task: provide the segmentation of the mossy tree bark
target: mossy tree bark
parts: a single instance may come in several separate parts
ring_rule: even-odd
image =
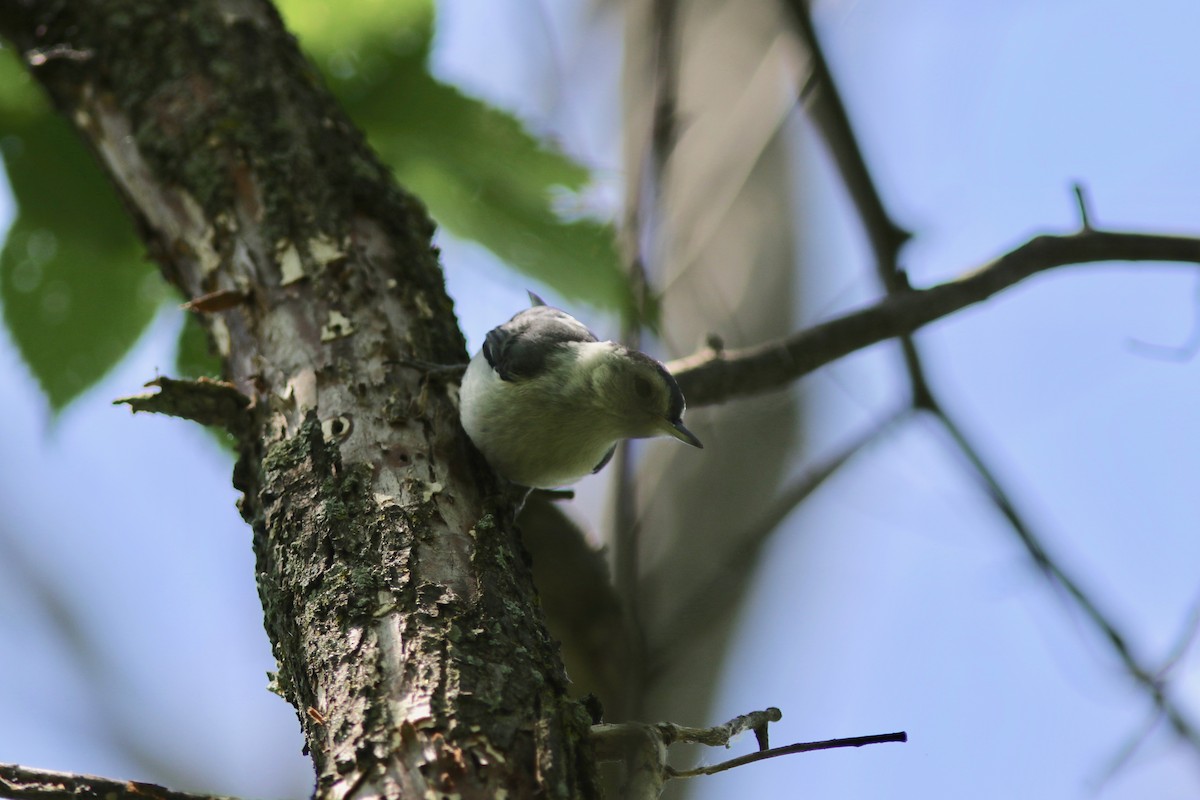
[[[242,512],[251,524],[266,625],[279,663],[278,688],[295,707],[315,763],[318,797],[594,797],[587,714],[568,699],[556,644],[547,636],[508,504],[462,437],[450,388],[420,371],[388,361],[462,362],[467,358],[430,239],[434,229],[420,203],[400,190],[314,74],[266,0],[56,0],[0,0],[0,32],[17,48],[65,118],[77,128],[111,176],[154,260],[188,298],[211,296],[203,318],[226,365],[226,378],[252,400],[250,423],[241,430],[236,484],[244,493]]]

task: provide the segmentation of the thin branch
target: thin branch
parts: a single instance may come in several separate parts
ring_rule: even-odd
[[[801,99],[831,152],[865,229],[874,256],[876,272],[889,296],[910,290],[907,274],[900,268],[899,253],[911,234],[897,223],[887,209],[879,189],[872,177],[830,69],[805,0],[781,0],[795,22],[799,36],[812,55],[811,73],[802,90]],[[906,333],[900,336],[901,351],[909,381],[913,404],[920,409],[930,400],[930,390],[922,361],[912,337]]]
[[[1129,737],[1121,747],[1116,751],[1103,771],[1099,773],[1092,788],[1097,796],[1105,786],[1131,762],[1138,751],[1149,739],[1164,717],[1156,708],[1148,717],[1143,725]]]
[[[1160,677],[1165,677],[1184,657],[1196,641],[1197,635],[1200,631],[1200,598],[1196,598],[1191,607],[1176,642],[1170,650],[1158,672]]]
[[[200,313],[211,314],[237,307],[249,301],[250,293],[238,290],[222,289],[195,298],[181,305],[183,309]]]
[[[1088,228],[1070,235],[1039,235],[999,258],[956,279],[925,289],[906,289],[889,296],[874,305],[798,332],[783,340],[742,349],[717,352],[708,349],[668,364],[691,406],[703,406],[778,389],[820,367],[873,344],[910,333],[934,321],[986,299],[1042,271],[1066,265],[1114,261],[1142,261],[1200,263],[1200,238],[1159,234],[1103,231]],[[928,387],[913,387],[918,407],[929,406]]]
[[[1080,217],[1080,225],[1083,230],[1092,230],[1091,217],[1089,209],[1089,202],[1085,189],[1081,183],[1075,182],[1072,187]]]
[[[594,725],[591,729],[591,739],[597,759],[602,762],[624,762],[626,767],[626,791],[622,796],[634,800],[652,800],[658,796],[666,779],[709,775],[770,758],[819,750],[852,747],[891,742],[907,742],[907,732],[902,732],[800,743],[771,749],[766,746],[768,725],[783,718],[779,708],[770,707],[736,717],[725,724],[708,728],[696,728],[670,723],[651,724],[636,722]],[[677,770],[666,764],[666,748],[677,741],[719,747],[728,747],[732,739],[747,730],[754,730],[760,747],[758,751],[713,765],[686,770]]]
[[[661,207],[666,165],[675,146],[679,61],[676,0],[652,0],[653,56],[652,125],[645,154],[639,165],[649,169],[635,173],[638,181],[623,231],[624,254],[628,263],[634,299],[634,313],[624,322],[623,339],[631,347],[640,347],[642,327],[650,317],[648,311],[652,290],[646,267],[645,237]],[[613,466],[615,485],[613,517],[614,583],[626,609],[631,639],[638,651],[629,662],[633,672],[626,676],[625,707],[616,710],[622,717],[639,716],[645,697],[645,635],[642,627],[640,545],[641,524],[638,515],[638,487],[630,442],[619,443]]]
[[[855,456],[911,414],[912,408],[904,407],[883,416],[869,427],[824,458],[812,464],[783,489],[750,527],[729,538],[737,546],[711,560],[713,571],[703,580],[696,582],[691,595],[678,601],[670,619],[662,629],[667,633],[657,645],[655,657],[650,659],[649,668],[655,670],[662,655],[673,651],[694,635],[696,627],[707,624],[708,615],[703,611],[713,602],[724,604],[736,593],[737,580],[748,573],[748,565],[756,559],[766,541],[793,510],[807,499]],[[659,583],[659,577],[652,574],[645,579],[650,586]]]
[[[774,706],[767,709],[737,716],[724,724],[706,728],[698,728],[671,723],[662,723],[658,726],[664,741],[668,745],[678,742],[685,742],[717,747],[728,747],[733,739],[747,730],[755,731],[760,750],[769,749],[763,744],[768,740],[767,730],[770,723],[781,721],[782,711]]]
[[[912,235],[893,221],[885,206],[872,178],[850,122],[849,116],[838,92],[806,4],[804,0],[783,0],[783,5],[794,21],[801,39],[810,52],[811,62],[809,79],[805,82],[801,98],[828,146],[853,202],[863,221],[877,265],[893,265],[896,261],[896,254]]]
[[[825,59],[805,0],[780,0],[792,12],[800,37],[813,53],[812,73],[801,94],[833,155],[865,227],[876,259],[876,268],[890,297],[879,306],[911,296],[905,273],[899,268],[899,251],[905,240],[904,231],[891,219],[867,167]],[[1161,674],[1155,677],[1133,657],[1126,639],[1100,611],[1097,605],[1046,553],[1039,540],[1013,506],[982,459],[931,392],[911,331],[930,320],[894,335],[899,335],[915,408],[929,411],[940,419],[977,472],[994,503],[1005,516],[1043,574],[1066,589],[1070,596],[1109,640],[1130,673],[1151,696],[1160,713],[1167,717],[1178,735],[1200,751],[1196,729],[1183,716],[1178,707],[1166,697]],[[1143,246],[1153,244],[1143,235],[1140,242],[1128,239],[1121,244],[1132,245],[1135,252],[1112,252],[1099,257],[1093,252],[1070,261],[1047,263],[984,295],[979,300],[1041,269],[1073,263],[1109,260],[1159,260],[1197,263],[1196,243],[1187,246],[1181,237],[1161,237],[1162,256],[1144,258]],[[1065,241],[1090,239],[1095,231],[1085,191],[1079,183],[1073,186],[1082,229]],[[984,269],[997,267],[1046,237],[1038,237]],[[1183,358],[1191,357],[1195,349],[1189,345],[1183,351]],[[699,392],[688,396],[694,405],[701,403]],[[1107,233],[1105,237],[1128,235]]]
[[[1143,665],[1133,651],[1127,635],[1102,611],[1097,602],[1048,552],[1041,538],[1018,512],[992,470],[954,420],[941,408],[930,409],[972,467],[991,501],[1009,523],[1037,568],[1053,583],[1063,588],[1088,619],[1109,643],[1120,659],[1126,671],[1150,696],[1156,708],[1163,714],[1179,737],[1200,754],[1200,730],[1187,718],[1182,710],[1167,694],[1165,685],[1155,670]]]
[[[1200,282],[1197,282],[1193,296],[1194,305],[1192,321],[1192,328],[1184,342],[1178,345],[1163,345],[1134,339],[1130,342],[1132,346],[1146,356],[1166,360],[1180,362],[1191,360],[1200,349]]]
[[[705,775],[710,775],[766,759],[812,751],[852,747],[894,742],[907,743],[907,732],[901,731],[885,734],[845,738],[795,744],[756,752],[713,765],[689,770],[670,770],[668,774],[670,778],[687,778]]]
[[[662,188],[666,162],[674,152],[677,138],[677,117],[680,51],[678,35],[678,12],[676,0],[652,0],[655,35],[655,85],[652,139],[652,157],[656,194]]]
[[[11,764],[0,764],[0,797],[16,800],[231,800],[222,796],[198,794],[171,790],[151,783],[116,780],[93,776],[34,769]]]
[[[221,427],[236,435],[246,432],[252,424],[251,399],[239,391],[233,384],[203,378],[193,381],[160,377],[145,384],[144,386],[158,388],[157,392],[121,398],[113,401],[114,405],[128,405],[133,412],[148,412],[165,414],[195,421],[203,425]]]

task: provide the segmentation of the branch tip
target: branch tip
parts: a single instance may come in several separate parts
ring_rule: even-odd
[[[771,758],[813,751],[854,747],[886,743],[905,743],[908,739],[905,730],[891,733],[867,736],[853,737],[799,743],[753,753],[705,767],[699,767],[689,770],[678,770],[668,767],[668,776],[672,778],[686,778],[713,774]]]
[[[196,380],[179,380],[163,377],[146,382],[145,386],[157,388],[158,392],[149,393],[120,398],[113,401],[113,405],[128,405],[134,413],[141,412],[158,413],[191,420],[207,426],[222,427],[237,437],[250,427],[252,401],[232,384],[201,377]]]
[[[1075,182],[1072,187],[1080,217],[1081,230],[1085,232],[1094,230],[1091,223],[1091,216],[1089,210],[1089,199],[1087,196],[1085,188],[1081,182]]]

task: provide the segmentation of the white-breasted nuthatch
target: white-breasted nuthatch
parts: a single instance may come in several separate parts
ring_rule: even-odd
[[[530,291],[532,306],[487,333],[482,349],[469,363],[460,388],[461,423],[472,441],[499,475],[521,486],[551,488],[569,484],[604,467],[621,439],[670,436],[699,448],[702,442],[681,423],[685,402],[678,385],[662,364],[642,353],[611,341],[599,341],[586,326],[565,312],[549,306]]]

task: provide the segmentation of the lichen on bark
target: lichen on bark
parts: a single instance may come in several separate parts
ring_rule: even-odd
[[[462,362],[466,356],[431,240],[433,227],[419,201],[402,191],[319,81],[265,0],[85,0],[38,3],[0,0],[0,32],[25,54],[66,44],[87,58],[45,62],[32,71],[107,170],[163,274],[191,299],[216,292],[244,299],[201,315],[225,362],[225,379],[252,400],[235,473],[243,514],[251,524],[266,625],[279,665],[276,686],[294,705],[318,774],[317,797],[595,797],[586,713],[565,695],[566,680],[554,641],[548,636],[506,497],[461,433],[452,389],[413,369],[386,365],[398,359],[438,363]]]

